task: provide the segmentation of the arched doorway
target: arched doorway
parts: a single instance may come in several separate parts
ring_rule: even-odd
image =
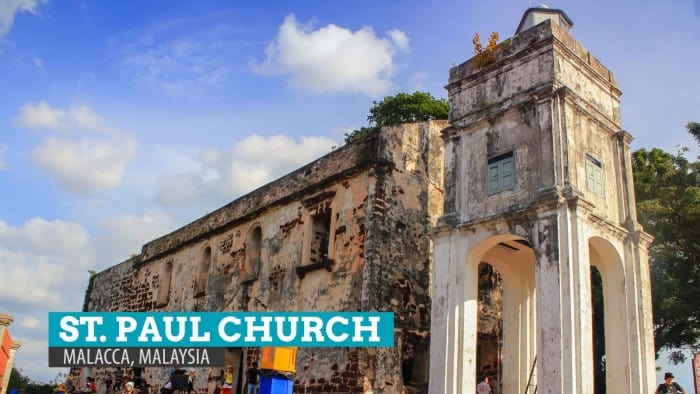
[[[599,316],[593,316],[594,334],[596,326],[603,326],[604,338],[603,342],[604,366],[605,378],[604,389],[600,389],[601,383],[596,381],[596,392],[624,392],[631,384],[630,367],[629,356],[628,315],[626,301],[623,261],[615,247],[606,239],[596,236],[590,238],[588,243],[590,263],[593,268],[592,272],[599,271],[602,292],[603,322],[595,321]],[[592,288],[592,301],[595,302],[595,288]],[[594,365],[594,371],[600,369],[600,365]],[[596,278],[592,276],[592,284],[595,284]],[[595,304],[591,308],[595,313]],[[594,338],[594,347],[596,342]]]
[[[530,243],[523,237],[512,234],[504,234],[489,237],[478,243],[473,249],[469,256],[466,269],[471,271],[476,275],[465,275],[474,279],[464,286],[474,287],[478,291],[466,292],[468,303],[470,297],[476,297],[476,315],[473,320],[475,322],[477,359],[474,366],[477,379],[486,372],[490,377],[494,394],[521,392],[525,391],[536,350],[535,321],[534,253]]]

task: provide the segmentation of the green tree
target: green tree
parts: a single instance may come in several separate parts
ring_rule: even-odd
[[[684,361],[686,354],[683,349],[697,351],[700,347],[700,264],[700,162],[690,162],[685,156],[686,148],[674,155],[655,148],[650,151],[641,149],[633,153],[633,164],[638,215],[641,224],[655,239],[650,249],[650,259],[654,316],[654,331],[657,355],[660,350],[673,350],[669,358],[674,362]],[[700,124],[691,121],[686,128],[700,142]]]
[[[394,96],[388,96],[379,102],[373,100],[373,105],[369,112],[367,119],[369,126],[354,130],[350,133],[345,134],[345,142],[348,143],[362,138],[384,126],[396,125],[401,123],[414,122],[438,119],[448,119],[449,107],[446,99],[437,99],[428,93],[416,91],[412,94],[404,93],[400,93]]]
[[[8,384],[8,386],[4,392],[8,392],[12,388],[16,388],[20,391],[24,391],[31,380],[29,377],[22,374],[21,371],[13,367],[11,371],[10,378]]]
[[[700,145],[700,123],[691,121],[686,126],[689,133],[695,138],[699,145]]]
[[[28,376],[22,374],[21,371],[13,367],[11,373],[9,382],[5,392],[9,392],[9,389],[13,388],[17,388],[19,393],[23,392],[26,394],[53,394],[53,391],[56,386],[51,384],[34,381]]]

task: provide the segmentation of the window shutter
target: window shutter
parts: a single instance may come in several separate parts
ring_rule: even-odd
[[[497,156],[493,157],[488,160],[487,189],[489,195],[490,195],[509,189],[513,189],[515,182],[514,152],[510,151]]]
[[[592,191],[596,191],[595,190],[594,169],[594,165],[591,162],[589,158],[586,162],[587,185],[587,188]]]
[[[500,163],[495,163],[488,166],[488,194],[498,193],[501,189],[500,180]]]
[[[501,168],[502,190],[513,188],[514,184],[514,165],[513,158],[509,158],[505,160],[504,159],[501,163]]]
[[[602,169],[600,168],[596,168],[593,174],[594,187],[593,191],[600,195],[603,195],[603,186],[602,173]]]
[[[589,156],[586,161],[586,185],[588,189],[597,194],[602,196],[604,188],[603,187],[603,179],[602,164]]]

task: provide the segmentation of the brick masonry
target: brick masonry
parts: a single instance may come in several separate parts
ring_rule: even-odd
[[[432,121],[385,128],[366,139],[349,144],[173,232],[144,245],[140,254],[95,275],[86,294],[85,311],[391,311],[395,313],[395,347],[380,349],[346,348],[299,348],[297,355],[294,391],[300,393],[423,392],[427,389],[432,251],[428,235],[442,211],[443,130],[448,121]],[[166,381],[168,371],[151,367],[143,372],[154,393]],[[259,349],[244,349],[243,365],[237,365],[244,371],[259,358]],[[196,371],[195,391],[206,392],[209,369]],[[326,235],[320,218],[325,216],[330,221]],[[321,256],[322,242],[327,244],[327,256]],[[104,375],[105,371],[92,371],[94,377]]]

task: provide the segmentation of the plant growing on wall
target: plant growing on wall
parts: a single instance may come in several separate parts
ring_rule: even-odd
[[[481,68],[496,62],[496,51],[498,48],[498,44],[499,36],[497,32],[492,32],[488,40],[486,48],[485,49],[481,43],[480,36],[476,33],[472,41],[474,48],[474,59],[472,64],[475,69]]]

